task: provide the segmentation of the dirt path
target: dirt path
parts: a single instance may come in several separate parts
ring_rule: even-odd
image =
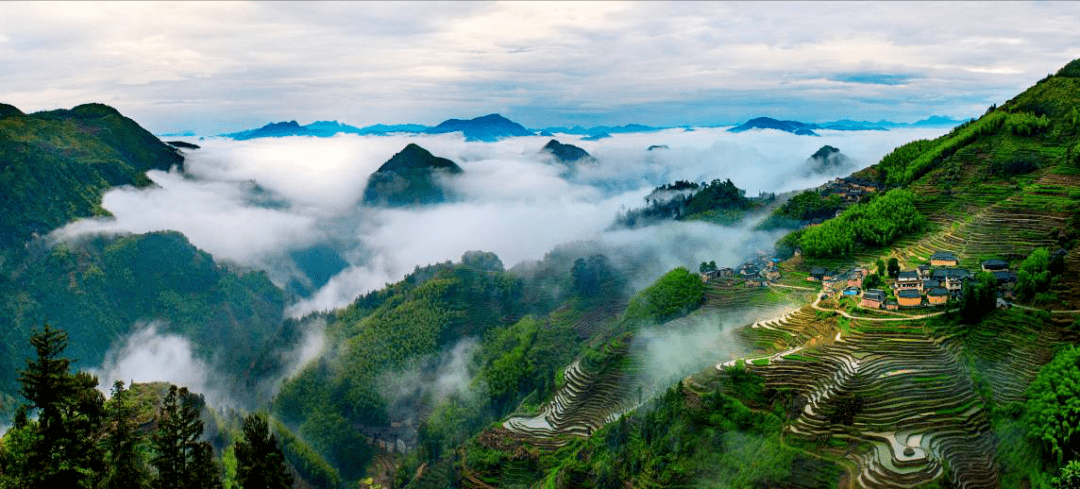
[[[859,316],[855,316],[843,311],[821,307],[819,303],[821,299],[819,295],[811,305],[814,309],[823,311],[836,313],[842,316],[850,319],[883,322],[908,321],[918,320],[937,316],[945,314],[948,311],[941,311],[919,315],[899,317],[897,318],[876,318]]]
[[[1052,314],[1080,314],[1080,310],[1049,310],[1016,304],[1011,302],[1008,304],[1012,307],[1016,307],[1022,309],[1036,311],[1044,311],[1048,312]]]

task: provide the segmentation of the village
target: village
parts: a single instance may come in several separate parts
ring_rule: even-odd
[[[820,300],[853,298],[862,309],[893,311],[904,308],[932,307],[943,306],[962,297],[964,284],[968,281],[975,279],[976,273],[959,266],[960,260],[955,253],[940,251],[932,254],[927,262],[905,271],[897,267],[892,274],[859,266],[844,270],[833,270],[819,266],[812,267],[804,281],[821,284]],[[781,259],[758,252],[756,257],[735,268],[718,268],[712,263],[701,263],[701,280],[706,283],[721,281],[728,284],[742,283],[746,287],[763,287],[777,285],[782,275],[780,267]],[[981,262],[980,269],[993,274],[997,287],[997,307],[1010,307],[1017,276],[1009,267],[1009,262],[1001,259],[989,259]],[[801,253],[797,249],[794,256],[799,257]]]

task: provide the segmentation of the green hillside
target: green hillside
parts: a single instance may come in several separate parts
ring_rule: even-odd
[[[962,268],[977,269],[983,260],[1003,257],[1021,277],[1011,310],[986,309],[969,315],[970,303],[957,299],[949,308],[877,313],[858,307],[858,300],[830,298],[739,329],[735,341],[753,352],[746,362],[713,366],[688,378],[659,397],[619,418],[619,400],[634,394],[621,387],[637,366],[627,360],[624,338],[593,354],[582,355],[564,371],[565,383],[551,396],[545,424],[517,414],[478,433],[454,452],[415,471],[403,471],[399,480],[419,487],[529,487],[1054,487],[1060,470],[1080,457],[1076,442],[1076,343],[1080,338],[1080,251],[1080,66],[1079,59],[999,107],[937,139],[908,143],[852,177],[876,182],[885,188],[844,209],[838,218],[822,212],[825,223],[789,235],[783,243],[803,253],[779,265],[787,288],[753,289],[709,284],[705,306],[759,301],[775,291],[821,287],[802,280],[815,265],[841,271],[894,257],[901,269],[912,269],[940,250],[957,254]],[[803,218],[819,206],[809,196],[791,213]],[[963,288],[967,296],[980,297],[974,281]]]
[[[84,104],[69,110],[54,110],[26,115],[9,105],[3,105],[0,111],[0,187],[5,189],[0,195],[0,249],[21,244],[36,235],[42,235],[77,218],[106,214],[101,207],[101,197],[108,188],[123,185],[145,186],[150,183],[144,173],[151,169],[168,170],[183,163],[182,155],[112,108],[101,104]]]
[[[81,368],[99,366],[108,350],[140,321],[161,321],[160,333],[177,333],[191,340],[200,355],[207,359],[222,352],[225,345],[234,353],[225,367],[239,374],[245,372],[267,342],[281,331],[284,312],[284,299],[281,291],[272,285],[264,273],[238,273],[220,266],[206,253],[198,250],[181,234],[173,231],[118,237],[99,237],[76,243],[59,244],[8,269],[0,278],[0,322],[6,325],[0,332],[0,390],[13,395],[16,373],[29,351],[27,340],[32,330],[46,323],[67,331],[72,341],[68,351]]]

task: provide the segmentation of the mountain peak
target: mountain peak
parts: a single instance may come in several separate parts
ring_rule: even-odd
[[[444,172],[452,175],[462,173],[462,169],[451,160],[439,157],[418,145],[410,143],[386,162],[370,177],[364,193],[364,203],[379,205],[399,206],[431,204],[446,201],[447,193],[436,177],[435,172]]]
[[[584,159],[592,159],[591,155],[582,148],[569,144],[564,144],[552,138],[542,149],[542,151],[550,153],[556,158],[565,163],[575,162]]]
[[[453,132],[462,132],[468,141],[479,141],[492,142],[506,137],[531,136],[533,132],[497,113],[494,113],[468,120],[454,119],[449,119],[432,128],[428,129],[428,133],[435,134]]]
[[[0,119],[11,117],[21,116],[26,115],[16,107],[12,105],[0,103]]]

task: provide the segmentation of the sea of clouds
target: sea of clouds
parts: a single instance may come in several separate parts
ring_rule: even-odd
[[[695,222],[678,222],[632,230],[611,228],[617,213],[643,205],[643,198],[657,185],[677,180],[704,181],[729,178],[750,196],[763,192],[784,192],[816,186],[855,168],[836,169],[836,174],[809,174],[807,158],[825,143],[837,147],[859,167],[871,165],[900,143],[941,134],[943,129],[910,129],[887,131],[821,131],[822,137],[799,136],[771,130],[731,133],[722,128],[679,129],[623,134],[595,141],[581,141],[579,136],[556,134],[557,140],[585,148],[597,161],[570,170],[540,151],[549,137],[517,137],[493,143],[464,141],[460,134],[376,136],[339,135],[330,138],[294,137],[235,141],[216,137],[195,141],[202,149],[188,151],[184,171],[152,171],[147,175],[157,184],[146,189],[120,188],[107,192],[102,204],[113,216],[76,222],[57,232],[61,238],[85,234],[177,230],[220,261],[267,270],[280,286],[299,274],[288,254],[318,245],[332,247],[350,265],[308,296],[297,299],[288,309],[293,316],[342,307],[364,293],[401,279],[416,266],[457,259],[467,250],[494,251],[508,267],[539,258],[561,244],[585,242],[615,258],[639,259],[636,286],[644,286],[675,265],[694,268],[702,260],[730,266],[759,249],[767,249],[780,235],[752,230],[752,222],[732,227]],[[454,202],[421,208],[372,208],[360,203],[368,176],[408,143],[417,143],[436,155],[456,161],[466,172],[447,181],[457,198]],[[650,145],[668,146],[648,152]]]

